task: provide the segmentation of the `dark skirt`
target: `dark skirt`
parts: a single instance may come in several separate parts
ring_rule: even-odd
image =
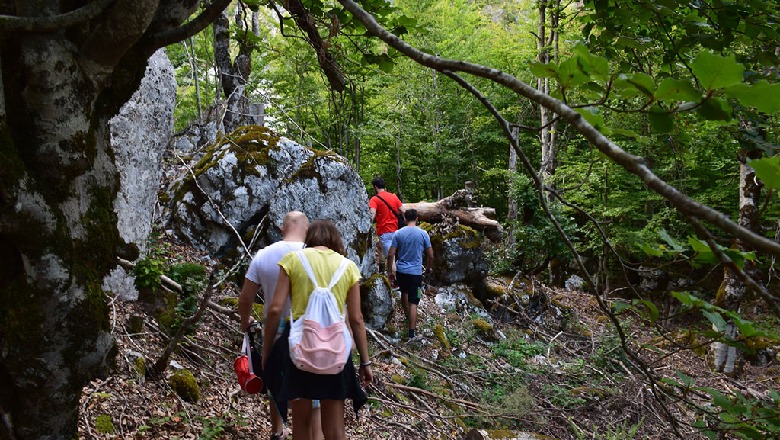
[[[303,371],[296,368],[289,358],[289,327],[284,333],[274,344],[269,355],[263,375],[263,380],[277,406],[280,414],[286,422],[288,401],[300,398],[314,400],[342,400],[351,399],[355,413],[367,402],[367,396],[361,388],[357,374],[351,359],[347,361],[341,373],[330,375],[316,374]]]

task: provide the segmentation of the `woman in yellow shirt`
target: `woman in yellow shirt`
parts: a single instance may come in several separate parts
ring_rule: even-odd
[[[275,330],[282,318],[281,313],[289,295],[291,302],[292,318],[297,319],[304,314],[310,294],[314,287],[297,255],[291,251],[279,262],[280,272],[272,303],[268,306],[263,353],[264,378],[266,369],[281,371],[283,379],[274,400],[278,402],[289,401],[293,413],[293,440],[310,440],[311,400],[320,399],[322,428],[326,440],[345,440],[344,417],[344,401],[347,397],[353,400],[356,412],[368,399],[360,386],[369,384],[373,378],[368,352],[365,326],[360,306],[360,273],[355,263],[350,261],[345,272],[331,290],[336,298],[341,313],[346,309],[356,347],[360,356],[360,365],[357,376],[350,358],[341,373],[331,375],[311,373],[299,370],[289,360],[289,324],[283,336],[274,343]],[[304,254],[310,264],[319,285],[326,287],[345,256],[345,251],[339,231],[332,222],[318,219],[310,224],[306,236]]]

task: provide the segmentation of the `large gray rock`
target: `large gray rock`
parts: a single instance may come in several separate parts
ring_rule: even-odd
[[[434,277],[437,284],[450,285],[460,283],[465,283],[472,286],[478,285],[486,276],[488,272],[488,264],[482,248],[482,240],[478,232],[466,226],[458,225],[449,225],[443,226],[435,225],[429,233],[431,238],[434,254]]]
[[[256,126],[245,126],[207,147],[201,160],[171,186],[171,213],[169,227],[181,238],[217,257],[247,256],[264,246],[282,238],[280,229],[284,215],[291,210],[301,210],[312,220],[325,219],[333,221],[341,232],[349,258],[356,262],[366,279],[372,272],[373,262],[371,220],[367,204],[368,197],[362,180],[345,159],[332,152],[315,151],[284,138],[279,138],[267,128]]]
[[[173,126],[173,113],[176,95],[176,83],[173,67],[164,50],[160,49],[149,60],[145,75],[139,88],[116,116],[109,121],[112,147],[119,176],[119,189],[114,205],[120,237],[127,243],[135,244],[142,252],[151,231],[161,173],[161,160],[171,135]],[[132,281],[121,267],[116,267],[104,281],[103,289],[117,293],[124,299],[137,299],[138,294]]]
[[[377,274],[368,278],[361,286],[361,308],[366,326],[372,329],[378,330],[383,329],[394,310],[394,303],[389,283],[385,277]]]

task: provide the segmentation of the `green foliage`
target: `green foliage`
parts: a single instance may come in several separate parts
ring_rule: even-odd
[[[226,421],[217,417],[200,417],[203,427],[198,437],[198,440],[216,440],[221,439],[225,431]]]
[[[711,399],[710,405],[696,408],[700,416],[693,425],[710,439],[722,438],[723,433],[729,433],[739,438],[751,439],[776,438],[780,433],[780,394],[775,390],[771,390],[766,399],[758,399],[733,390],[727,393],[710,387],[699,387],[694,385],[694,379],[677,371],[677,379],[665,378],[662,381],[678,390],[683,396],[692,392],[699,392],[709,395]]]
[[[517,368],[526,367],[529,359],[544,352],[544,346],[537,342],[529,342],[522,338],[512,338],[503,339],[493,347],[493,353],[497,356],[504,358],[510,365]]]
[[[133,268],[132,273],[135,277],[135,284],[138,289],[156,289],[160,287],[161,281],[160,276],[164,274],[165,261],[162,259],[154,256],[150,256],[141,259],[137,262],[135,267]]]
[[[650,245],[647,243],[640,243],[640,247],[646,254],[654,257],[671,256],[675,257],[680,256],[684,257],[695,267],[699,267],[702,265],[716,265],[721,262],[715,253],[706,242],[695,237],[689,235],[687,245],[678,243],[663,229],[659,229],[658,234],[665,243],[655,246]],[[717,245],[718,250],[727,256],[741,269],[747,261],[756,261],[756,256],[754,252],[748,252]],[[692,255],[686,256],[686,253]]]
[[[699,311],[712,325],[713,329],[697,331],[704,336],[737,348],[746,353],[752,353],[756,351],[747,341],[752,338],[760,338],[780,344],[780,333],[773,329],[764,329],[753,321],[746,319],[740,314],[734,311],[721,308],[708,302],[689,292],[678,292],[670,293],[688,310]],[[735,339],[729,337],[726,331],[728,322],[733,323],[739,331],[739,336]]]

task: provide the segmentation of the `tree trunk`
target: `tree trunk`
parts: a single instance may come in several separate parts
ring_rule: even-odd
[[[215,60],[220,76],[220,80],[225,97],[225,111],[222,121],[225,133],[229,133],[241,126],[251,123],[249,101],[246,95],[246,87],[251,70],[251,62],[252,46],[245,40],[239,38],[239,51],[234,61],[230,58],[230,36],[229,21],[226,11],[214,22],[214,40]],[[244,29],[243,33],[249,33],[250,29]],[[239,21],[244,24],[244,19]]]
[[[560,0],[540,0],[538,8],[539,12],[537,43],[539,53],[538,58],[539,63],[549,63],[552,58],[557,59],[558,49],[558,24],[560,5]],[[555,170],[557,155],[557,141],[553,121],[554,113],[540,104],[540,126],[541,162],[539,170],[540,179],[544,185],[549,185]],[[537,82],[537,89],[548,96],[550,92],[549,78],[539,78]],[[542,196],[548,197],[545,191]]]
[[[190,37],[187,32],[166,34],[191,16],[198,3],[190,0],[159,2],[155,0],[86,2],[87,13],[65,15],[74,2],[46,1],[5,3],[3,27],[13,22],[17,15],[29,20],[46,17],[34,31],[4,30],[0,35],[0,59],[2,63],[0,133],[0,348],[0,439],[68,439],[76,437],[79,399],[82,387],[93,378],[106,373],[115,349],[110,332],[105,295],[101,288],[103,278],[116,265],[118,253],[133,253],[119,237],[113,205],[119,181],[110,144],[109,121],[140,85],[148,58],[158,47]],[[217,0],[220,11],[228,2]],[[196,33],[201,23],[188,29]]]
[[[741,226],[757,232],[759,228],[759,204],[762,184],[758,180],[754,170],[747,163],[747,158],[756,159],[761,157],[761,150],[743,151],[740,154],[740,205],[738,222]],[[746,292],[746,286],[732,268],[725,268],[723,284],[716,298],[716,305],[729,310],[738,311],[742,300]],[[713,347],[713,367],[715,371],[733,374],[735,370],[738,353],[736,348],[721,342],[714,342]],[[735,339],[738,335],[738,330],[733,322],[729,319],[725,332],[725,336],[730,339]],[[746,260],[743,270],[749,275],[755,276],[755,265],[752,261]],[[736,244],[741,251],[752,251],[741,240],[737,240]]]

